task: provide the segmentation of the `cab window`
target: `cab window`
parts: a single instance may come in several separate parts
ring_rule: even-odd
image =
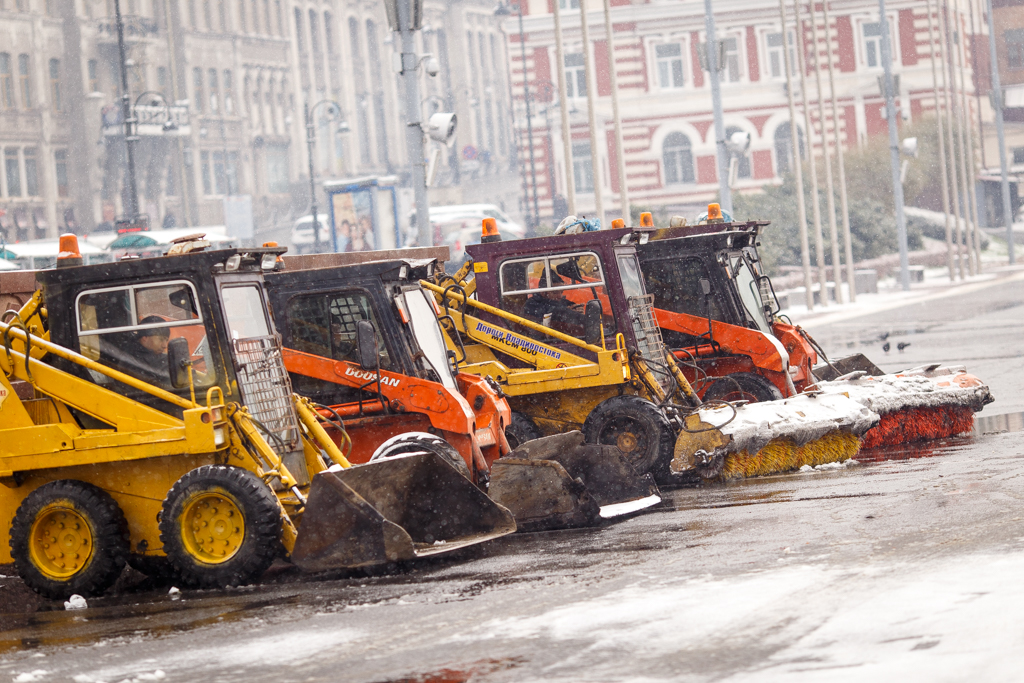
[[[182,337],[187,340],[193,363],[193,381],[197,387],[213,386],[217,378],[194,288],[190,282],[170,282],[158,284],[89,290],[78,294],[76,310],[80,354],[151,384],[173,391],[167,359],[167,348],[171,338]],[[99,373],[91,372],[93,380],[100,384],[111,385],[114,381]]]
[[[387,370],[392,369],[392,363],[368,295],[359,291],[339,293],[306,295],[293,298],[289,301],[286,312],[290,347],[295,350],[335,360],[358,364],[358,349],[356,339],[356,322],[368,319],[376,329],[380,368]],[[372,397],[365,392],[321,379],[291,373],[293,385],[297,392],[321,403],[334,404],[350,402]]]
[[[702,261],[695,258],[686,258],[678,260],[663,260],[648,262],[644,268],[644,276],[648,293],[654,294],[654,308],[704,318],[710,317],[715,320],[723,320],[718,294],[715,290],[713,280],[711,294],[705,298],[699,281],[703,278],[710,278]],[[698,337],[663,328],[663,336],[667,345],[674,348],[692,346],[698,341]]]
[[[589,301],[599,301],[606,338],[614,335],[615,326],[600,259],[594,252],[576,253],[506,261],[501,265],[500,274],[502,309],[580,339],[584,338],[584,310]],[[537,338],[542,335],[524,329],[523,332]]]

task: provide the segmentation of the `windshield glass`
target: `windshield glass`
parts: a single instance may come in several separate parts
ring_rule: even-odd
[[[642,296],[645,294],[639,266],[635,255],[619,255],[618,260],[620,271],[620,275],[625,296],[627,300],[631,297]]]
[[[222,295],[228,326],[229,333],[232,340],[266,337],[270,334],[261,295],[258,287],[254,285],[226,287],[222,290]]]
[[[447,351],[433,307],[426,299],[427,293],[422,290],[406,292],[405,300],[410,313],[410,325],[416,340],[426,359],[438,376],[445,387],[456,390],[456,385],[451,373],[446,352]]]
[[[766,318],[758,287],[757,279],[746,260],[739,254],[731,254],[730,261],[732,270],[743,305],[751,321],[762,331],[771,334],[771,328]]]

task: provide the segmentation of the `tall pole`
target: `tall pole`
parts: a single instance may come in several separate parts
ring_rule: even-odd
[[[975,272],[980,275],[982,268],[980,242],[980,213],[977,201],[976,188],[976,159],[974,151],[974,141],[971,123],[973,117],[967,93],[966,54],[966,30],[962,34],[961,46],[957,56],[960,61],[961,98],[964,120],[964,130],[967,153],[964,163],[968,164],[967,183],[968,195],[971,205],[971,211],[970,218],[972,226],[970,234],[971,240],[968,245],[968,251],[972,256],[972,261],[975,266]]]
[[[723,209],[731,215],[732,209],[731,189],[729,185],[729,171],[730,161],[728,151],[726,147],[724,118],[721,98],[720,75],[718,60],[718,41],[716,35],[714,17],[711,0],[705,0],[706,48],[707,61],[712,98],[720,194],[720,202]]]
[[[881,57],[884,69],[884,93],[888,126],[893,187],[893,196],[896,214],[900,265],[900,277],[902,289],[908,292],[910,288],[908,252],[903,190],[900,175],[900,155],[896,114],[895,91],[892,71],[891,40],[885,4],[885,0],[879,0],[879,19],[881,26]]]
[[[822,306],[828,306],[827,274],[821,222],[820,201],[818,189],[816,165],[814,150],[814,129],[811,118],[810,107],[808,102],[805,57],[806,52],[799,0],[793,0],[796,25],[798,61],[800,71],[802,104],[804,113],[807,148],[807,157],[811,179],[812,205],[812,211],[814,226],[815,248],[820,288],[820,300]]]
[[[806,210],[799,143],[799,133],[796,123],[796,112],[792,80],[793,67],[788,49],[786,12],[785,7],[785,0],[779,0],[780,19],[783,42],[784,65],[786,73],[788,102],[790,117],[789,125],[792,148],[792,161],[795,177],[798,214],[798,224],[801,246],[801,257],[804,280],[807,311],[812,311],[814,307],[810,264],[809,245]]]
[[[589,30],[586,6],[586,0],[579,0],[583,49],[589,127],[590,131],[591,161],[594,183],[595,213],[602,226],[605,226],[601,172],[602,165],[600,161],[595,106],[595,98],[596,80],[593,73],[593,66],[590,48]]]
[[[122,116],[126,146],[127,165],[126,174],[126,180],[128,184],[127,203],[125,210],[126,216],[131,223],[136,223],[139,217],[139,208],[135,159],[135,148],[139,139],[135,130],[136,121],[130,97],[128,83],[126,46],[124,40],[124,28],[120,6],[120,0],[114,0],[116,27],[118,40],[119,62],[122,91]]]
[[[313,249],[314,253],[320,253],[321,245],[317,203],[315,187],[314,158],[315,130],[309,103],[307,100],[304,105],[304,112],[308,158],[308,166],[310,189],[312,222],[314,241]],[[417,221],[418,221],[419,208],[417,204]]]
[[[948,117],[947,140],[950,153],[950,184],[952,195],[951,207],[953,211],[955,223],[954,238],[956,246],[956,259],[959,278],[963,280],[966,276],[966,268],[964,260],[962,237],[963,226],[961,216],[962,197],[959,191],[959,170],[956,162],[957,150],[955,145],[954,134],[955,99],[952,93],[953,88],[952,79],[952,36],[949,25],[948,4],[943,4],[939,15],[940,27],[944,47],[942,64],[945,102]]]
[[[830,149],[826,126],[825,111],[818,42],[817,19],[815,13],[815,0],[811,0],[809,10],[812,29],[812,38],[814,49],[814,66],[818,96],[819,123],[821,127],[821,134],[826,183],[826,194],[831,252],[833,263],[833,279],[835,286],[836,303],[843,303],[840,251],[840,246],[836,219],[834,189]],[[827,34],[828,28],[827,22],[825,28]]]
[[[529,225],[535,229],[539,224],[539,209],[534,148],[534,142],[532,126],[532,115],[530,99],[525,41],[525,34],[523,21],[522,4],[525,0],[519,0],[518,5],[519,36],[520,40],[522,64],[524,97],[526,112],[527,134],[528,138],[527,145],[529,155],[532,184],[533,213]]]
[[[411,168],[411,183],[413,187],[416,211],[417,237],[417,245],[423,247],[433,245],[433,234],[429,218],[429,206],[426,183],[426,167],[424,157],[424,142],[421,121],[421,106],[418,74],[419,60],[416,51],[414,21],[412,14],[412,2],[400,0],[397,4],[399,33],[401,42],[401,76],[404,87],[406,126],[406,142]],[[317,220],[314,213],[314,227]]]
[[[997,60],[992,2],[987,0],[986,6],[989,34],[990,57],[992,78],[992,88],[994,96],[996,123],[1001,173],[1001,194],[1004,223],[1006,228],[1009,259],[1011,265],[1015,264],[1015,256],[1012,212],[1008,176],[1008,163],[1005,142],[1003,110],[1003,95],[1000,82],[999,69]]]
[[[952,94],[954,102],[954,110],[956,114],[957,134],[959,150],[960,176],[961,185],[959,189],[962,198],[961,203],[964,229],[963,233],[962,258],[966,258],[968,272],[972,277],[975,273],[975,264],[971,247],[972,242],[970,214],[971,210],[968,187],[970,182],[968,173],[967,160],[968,153],[964,131],[964,114],[962,102],[958,95],[958,90],[963,84],[963,76],[958,45],[963,39],[960,20],[954,10],[953,17],[956,23],[953,33],[954,38],[951,71]],[[959,71],[960,83],[956,80]]]
[[[560,113],[562,131],[563,153],[565,166],[566,192],[568,215],[576,215],[575,181],[572,154],[572,148],[571,129],[569,121],[568,102],[565,72],[564,49],[560,10],[560,3],[556,0],[553,4],[555,35],[557,83],[559,91]],[[555,221],[560,221],[561,217],[556,216]]]
[[[168,63],[169,67],[170,87],[172,102],[176,103],[179,99],[177,65],[174,32],[175,25],[172,19],[171,2],[165,2],[164,6],[167,31]],[[185,164],[180,136],[176,136],[174,142],[179,169],[180,177],[181,218],[183,227],[189,227],[187,188],[187,168]],[[168,116],[170,116],[170,107],[168,107]]]
[[[948,188],[947,165],[944,132],[942,104],[939,93],[937,67],[936,62],[940,57],[936,55],[936,49],[934,31],[934,19],[932,11],[932,0],[927,0],[927,7],[929,26],[929,40],[931,48],[931,55],[934,97],[935,101],[940,161],[940,169],[942,188],[942,196],[947,252],[947,265],[951,282],[955,279],[955,269],[952,242],[952,229],[950,213],[950,200]]]
[[[627,183],[619,102],[617,71],[613,43],[613,28],[610,16],[610,0],[603,0],[605,32],[606,33],[610,81],[611,96],[616,152],[621,214],[627,225],[630,224],[630,206]],[[554,4],[558,4],[557,0]]]
[[[841,139],[839,111],[835,84],[832,45],[828,7],[828,0],[822,0],[823,12],[826,34],[827,58],[832,111],[834,141],[836,147],[844,243],[849,299],[850,303],[856,301],[855,263],[853,258],[851,229],[850,224],[844,153]]]

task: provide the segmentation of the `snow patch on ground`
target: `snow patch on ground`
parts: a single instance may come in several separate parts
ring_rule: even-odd
[[[191,648],[185,657],[179,652],[169,652],[162,658],[147,660],[148,666],[135,668],[119,667],[104,668],[80,674],[75,679],[77,683],[126,680],[136,682],[160,680],[176,672],[188,672],[188,680],[202,680],[200,673],[203,669],[227,670],[258,669],[261,664],[273,667],[300,663],[323,654],[333,648],[342,648],[366,637],[363,632],[353,629],[333,629],[329,631],[306,631],[275,633],[273,627],[257,627],[258,631],[240,640],[236,635],[221,631],[207,647]],[[267,635],[258,635],[259,630],[264,631]]]
[[[775,438],[787,438],[803,445],[838,430],[861,436],[878,423],[880,417],[870,409],[840,393],[815,395],[800,395],[792,398],[744,405],[738,408],[732,421],[725,424],[733,414],[732,408],[726,406],[700,409],[699,413],[704,422],[721,427],[722,432],[733,438],[726,451],[731,453],[745,450],[753,454]]]
[[[41,680],[50,672],[40,669],[29,672],[21,673],[13,678],[13,683],[33,683]]]
[[[1024,584],[1018,580],[1024,569],[1024,553],[985,555],[929,560],[918,563],[867,563],[843,570],[820,564],[779,564],[778,568],[721,579],[704,578],[675,583],[637,581],[634,585],[590,599],[578,600],[530,617],[498,618],[449,639],[454,645],[480,641],[573,642],[579,654],[553,667],[547,680],[575,680],[574,670],[603,671],[600,680],[633,680],[628,672],[642,671],[654,662],[683,662],[701,652],[714,651],[726,657],[731,647],[739,658],[749,647],[770,652],[763,664],[723,680],[734,681],[777,681],[954,680],[1018,680],[1024,661],[1024,623],[1017,617],[1024,608]],[[782,549],[787,561],[799,555]]]

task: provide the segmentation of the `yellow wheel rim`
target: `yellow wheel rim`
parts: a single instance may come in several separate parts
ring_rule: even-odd
[[[237,554],[245,538],[244,516],[236,500],[224,491],[204,491],[191,496],[185,503],[180,520],[182,538],[186,551],[194,558],[203,563],[213,565],[225,563]]]
[[[32,526],[29,544],[29,552],[32,563],[45,577],[56,580],[66,580],[87,566],[92,558],[94,545],[94,532],[86,517],[76,510],[69,501],[58,501],[45,506],[37,515]]]
[[[635,434],[628,432],[623,432],[616,437],[616,444],[620,451],[627,453],[631,453],[637,449],[638,445],[638,440]]]

